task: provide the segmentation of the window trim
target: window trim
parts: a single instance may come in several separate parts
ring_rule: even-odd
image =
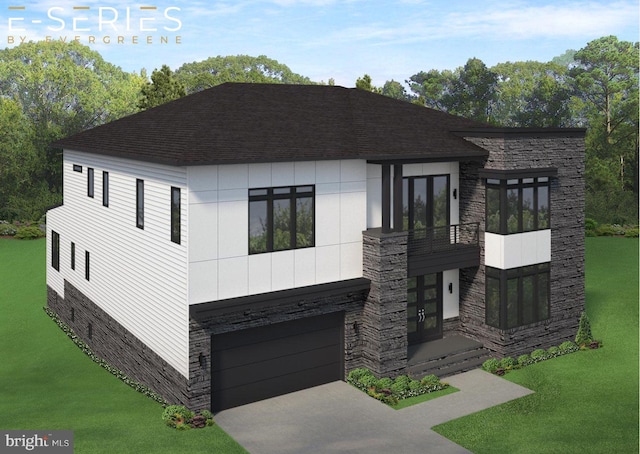
[[[52,230],[51,245],[51,265],[55,270],[60,271],[60,236],[57,232]]]
[[[171,187],[170,200],[171,212],[170,219],[171,241],[177,244],[181,244],[181,189],[177,187]],[[174,203],[177,199],[177,205]]]
[[[547,176],[511,178],[485,178],[485,232],[503,235],[507,235],[531,232],[542,230],[547,230],[551,228],[551,178]],[[533,188],[533,228],[528,230],[524,230],[524,222],[523,195],[524,189]],[[518,225],[516,231],[509,232],[508,219],[508,211],[509,207],[508,198],[508,191],[517,189],[518,199],[518,207],[517,219]],[[497,230],[490,227],[489,223],[491,214],[490,210],[488,192],[492,189],[498,191],[498,201],[499,205],[498,212],[502,214],[499,220],[499,225]],[[547,187],[547,223],[546,227],[540,228],[539,223],[539,188]],[[530,182],[524,180],[534,180]]]
[[[76,261],[75,258],[75,243],[73,242],[71,242],[71,261],[70,266],[72,270],[75,270]]]
[[[82,173],[83,171],[83,167],[81,165],[73,164],[73,171],[76,172]]]
[[[248,254],[251,255],[315,247],[316,220],[315,205],[316,197],[315,184],[302,184],[304,185],[251,188],[249,188],[248,205],[249,222],[248,229]],[[278,200],[289,200],[291,208],[289,221],[290,229],[290,239],[289,243],[290,247],[282,249],[275,249],[274,240],[273,215],[274,217],[274,201]],[[266,250],[262,251],[251,251],[251,206],[252,202],[263,202],[267,202],[267,211]],[[297,209],[297,200],[311,198],[311,213],[312,219],[310,244],[299,246],[297,240],[297,230],[298,226]],[[309,192],[298,192],[298,188],[310,188]],[[254,194],[259,191],[264,191],[264,194]],[[288,193],[278,193],[288,189]]]
[[[105,207],[109,207],[109,172],[107,171],[103,171],[102,174],[102,205]]]
[[[85,251],[85,279],[88,281],[90,281],[90,255],[89,251]]]
[[[550,319],[551,313],[551,294],[550,261],[533,265],[505,270],[491,267],[485,267],[485,324],[503,330],[508,330],[541,322]],[[528,323],[523,322],[524,287],[523,282],[524,278],[534,276],[532,310],[534,315],[532,321]],[[517,279],[516,325],[509,326],[508,299],[508,282]],[[490,289],[487,280],[494,279],[498,281],[498,308],[499,312],[498,317],[490,317],[489,308]],[[546,282],[546,318],[539,318],[541,305],[545,303],[540,301],[540,284],[539,280],[542,275],[547,275]],[[497,326],[489,321],[498,318]]]
[[[140,179],[136,179],[136,227],[144,230],[144,180]]]
[[[91,198],[94,198],[94,184],[95,180],[94,169],[89,167],[86,169],[88,170],[87,177],[87,196]]]

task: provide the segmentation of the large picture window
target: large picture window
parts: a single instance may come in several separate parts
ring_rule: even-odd
[[[503,270],[486,267],[486,324],[503,329],[508,329],[526,325],[548,319],[550,315],[549,308],[550,281],[549,276],[549,263],[540,264],[507,270]]]
[[[508,234],[548,229],[550,228],[549,210],[549,177],[497,179],[488,178],[486,186],[486,231],[491,233]]]
[[[314,205],[315,188],[312,184],[304,186],[249,189],[249,253],[253,254],[309,247],[315,246],[315,209]]]

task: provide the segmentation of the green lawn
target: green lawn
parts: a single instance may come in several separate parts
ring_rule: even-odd
[[[604,348],[560,357],[509,373],[505,378],[537,391],[533,395],[436,427],[437,431],[474,452],[589,453],[638,453],[638,240],[611,238],[587,238],[587,307],[595,336],[604,342]],[[41,309],[46,303],[44,241],[0,240],[0,429],[69,429],[74,431],[76,453],[245,452],[218,427],[181,432],[162,426],[160,405],[130,388],[94,363],[76,347]]]
[[[75,453],[172,453],[177,452],[200,453],[224,453],[247,452],[217,426],[203,429],[179,432],[164,426],[161,418],[162,406],[130,388],[93,362],[61,331],[42,309],[46,302],[45,265],[44,260],[45,240],[25,241],[0,239],[0,360],[0,429],[46,430],[74,430]]]
[[[506,379],[534,390],[535,394],[435,427],[434,430],[475,453],[633,453],[639,450],[638,427],[638,378],[638,239],[601,238],[587,238],[587,282],[586,286],[587,308],[594,337],[603,341],[604,347],[598,350],[579,352],[533,365],[506,375]]]

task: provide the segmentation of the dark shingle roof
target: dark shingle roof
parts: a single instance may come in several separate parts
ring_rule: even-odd
[[[406,160],[415,159],[478,159],[487,155],[486,151],[455,135],[450,131],[487,126],[473,121],[357,89],[327,86],[226,83],[86,131],[52,143],[54,147],[174,165],[189,165],[334,159]]]

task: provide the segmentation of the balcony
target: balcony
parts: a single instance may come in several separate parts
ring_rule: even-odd
[[[408,276],[414,276],[433,273],[450,269],[478,266],[480,262],[479,227],[479,223],[469,223],[471,224],[452,225],[411,230],[408,235],[407,253],[408,259]]]

